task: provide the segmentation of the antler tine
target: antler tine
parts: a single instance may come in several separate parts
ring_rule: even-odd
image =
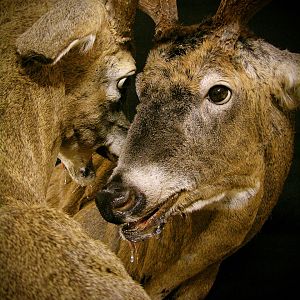
[[[131,38],[132,36],[133,27],[134,23],[136,10],[138,5],[138,0],[126,0],[122,1],[118,0],[107,0],[106,2],[106,6],[107,8],[110,12],[112,16],[116,18],[118,30],[124,38]]]
[[[139,0],[139,8],[150,17],[151,17],[154,22],[156,26],[155,28],[156,34],[159,32],[163,32],[172,26],[172,25],[177,23],[178,19],[177,5],[176,0]]]
[[[219,7],[215,16],[214,17],[215,20],[220,20],[224,24],[236,22],[242,24],[246,24],[255,14],[272,0],[221,0]]]

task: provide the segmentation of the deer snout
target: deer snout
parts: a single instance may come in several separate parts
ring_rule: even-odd
[[[144,195],[135,189],[131,187],[125,187],[118,178],[110,182],[105,189],[97,193],[96,198],[96,205],[102,216],[106,221],[116,224],[122,224],[127,222],[133,218],[141,212],[145,206],[145,199]]]
[[[86,178],[89,177],[93,177],[95,176],[95,172],[94,172],[93,168],[89,167],[91,166],[88,166],[80,168],[80,175],[81,173],[82,177]]]

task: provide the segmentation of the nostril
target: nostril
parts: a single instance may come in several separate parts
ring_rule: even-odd
[[[103,218],[109,222],[113,223],[118,224],[124,223],[127,217],[137,215],[145,206],[145,198],[142,193],[138,193],[134,188],[124,188],[120,183],[112,182],[103,190],[96,195],[96,204]]]
[[[113,206],[114,197],[112,193],[107,190],[102,190],[102,191],[96,194],[96,205],[103,218],[107,221],[116,224],[121,224],[123,223],[123,219],[121,215],[115,213]]]
[[[106,189],[107,190],[103,190],[96,195],[96,205],[102,216],[106,221],[117,224],[122,224],[126,216],[135,205],[135,199],[130,197],[130,191],[120,191],[118,192]]]
[[[127,191],[126,191],[118,197],[116,197],[114,203],[115,201],[114,209],[118,209],[120,211],[126,211],[131,209],[135,204],[135,196],[133,192],[129,190]]]
[[[80,168],[80,172],[83,177],[88,177],[91,173],[91,169],[87,167],[82,167],[84,168]]]

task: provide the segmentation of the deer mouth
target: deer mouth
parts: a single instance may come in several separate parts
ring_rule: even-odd
[[[151,210],[142,217],[136,221],[127,223],[122,226],[120,231],[122,237],[132,242],[138,242],[143,241],[153,236],[158,235],[162,232],[163,228],[166,223],[169,216],[171,215],[170,212],[171,207],[173,206],[178,197],[177,195],[173,195],[167,199],[164,203],[158,206]]]

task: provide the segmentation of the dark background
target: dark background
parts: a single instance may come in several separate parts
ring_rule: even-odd
[[[297,296],[299,282],[300,262],[300,198],[299,187],[300,170],[299,166],[300,154],[300,112],[296,114],[296,134],[294,160],[282,194],[272,214],[256,237],[243,248],[222,263],[216,282],[206,300],[265,299],[291,299]],[[250,21],[249,26],[251,30],[264,39],[280,49],[287,49],[292,52],[300,52],[300,31],[299,11],[297,1],[291,0],[274,0],[265,7]],[[212,0],[177,0],[178,9],[180,22],[187,25],[198,23],[206,16],[214,14],[220,1]],[[136,57],[138,72],[142,70],[148,52],[152,44],[154,25],[151,19],[138,10],[135,29]],[[134,108],[138,101],[133,88],[129,91],[130,104],[127,103],[127,111],[131,120],[134,114]]]

